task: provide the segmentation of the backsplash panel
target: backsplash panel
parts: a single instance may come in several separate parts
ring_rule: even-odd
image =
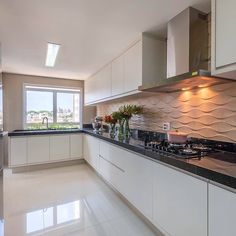
[[[164,122],[170,122],[172,128],[176,128],[180,131],[188,133],[191,137],[212,139],[221,141],[232,142],[236,142],[236,81],[221,85],[217,85],[209,88],[204,88],[188,91],[183,91],[174,93],[154,94],[147,97],[133,98],[110,102],[105,104],[101,104],[97,106],[97,114],[102,116],[109,114],[118,109],[121,105],[128,104],[138,104],[144,106],[144,114],[132,118],[131,123],[131,128],[135,128],[143,130],[162,131],[162,126]]]

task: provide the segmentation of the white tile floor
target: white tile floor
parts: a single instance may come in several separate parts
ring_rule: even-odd
[[[56,236],[66,235],[75,236],[134,236],[147,236],[155,235],[141,219],[134,214],[126,204],[122,202],[118,196],[85,164],[80,165],[30,172],[13,174],[8,169],[4,174],[4,200],[5,236],[41,235]]]

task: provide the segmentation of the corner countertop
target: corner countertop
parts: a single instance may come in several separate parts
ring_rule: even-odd
[[[39,130],[16,130],[8,133],[8,136],[26,136],[39,135],[43,135],[60,134],[81,133],[84,131],[81,129],[63,129],[59,130],[53,129],[43,129]]]
[[[183,159],[167,156],[162,155],[153,151],[145,149],[143,140],[131,138],[123,140],[120,140],[116,138],[111,138],[109,134],[105,132],[101,134],[94,133],[91,128],[85,128],[83,129],[76,129],[54,130],[35,130],[31,131],[27,130],[21,130],[10,132],[9,131],[8,136],[22,136],[41,135],[62,134],[85,133],[87,134],[103,140],[137,153],[150,160],[169,165],[189,173],[203,178],[217,184],[227,187],[229,187],[236,190],[236,163],[231,163],[226,161],[218,160],[209,156],[205,157],[200,160],[192,159]],[[227,155],[227,153],[224,154]]]
[[[92,129],[83,129],[83,132],[90,135],[119,146],[131,151],[135,152],[149,159],[154,161],[161,162],[182,170],[193,174],[199,176],[212,182],[221,185],[236,189],[236,163],[232,163],[225,161],[218,160],[209,156],[205,157],[200,160],[192,159],[183,159],[167,156],[162,155],[153,151],[145,149],[144,146],[144,141],[131,138],[124,140],[119,140],[116,138],[111,138],[108,133],[104,133],[100,134],[94,133]]]

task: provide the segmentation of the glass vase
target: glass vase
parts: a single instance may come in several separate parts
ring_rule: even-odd
[[[124,124],[124,135],[127,137],[129,137],[131,133],[130,129],[129,124],[130,119],[125,119]]]
[[[109,133],[112,138],[114,138],[116,129],[116,124],[110,124],[109,127]]]
[[[120,120],[122,121],[119,121],[118,134],[118,139],[120,140],[124,138],[124,120]]]

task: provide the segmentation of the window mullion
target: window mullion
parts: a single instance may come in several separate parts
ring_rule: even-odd
[[[57,122],[57,93],[55,90],[53,93],[53,123],[56,124]]]

